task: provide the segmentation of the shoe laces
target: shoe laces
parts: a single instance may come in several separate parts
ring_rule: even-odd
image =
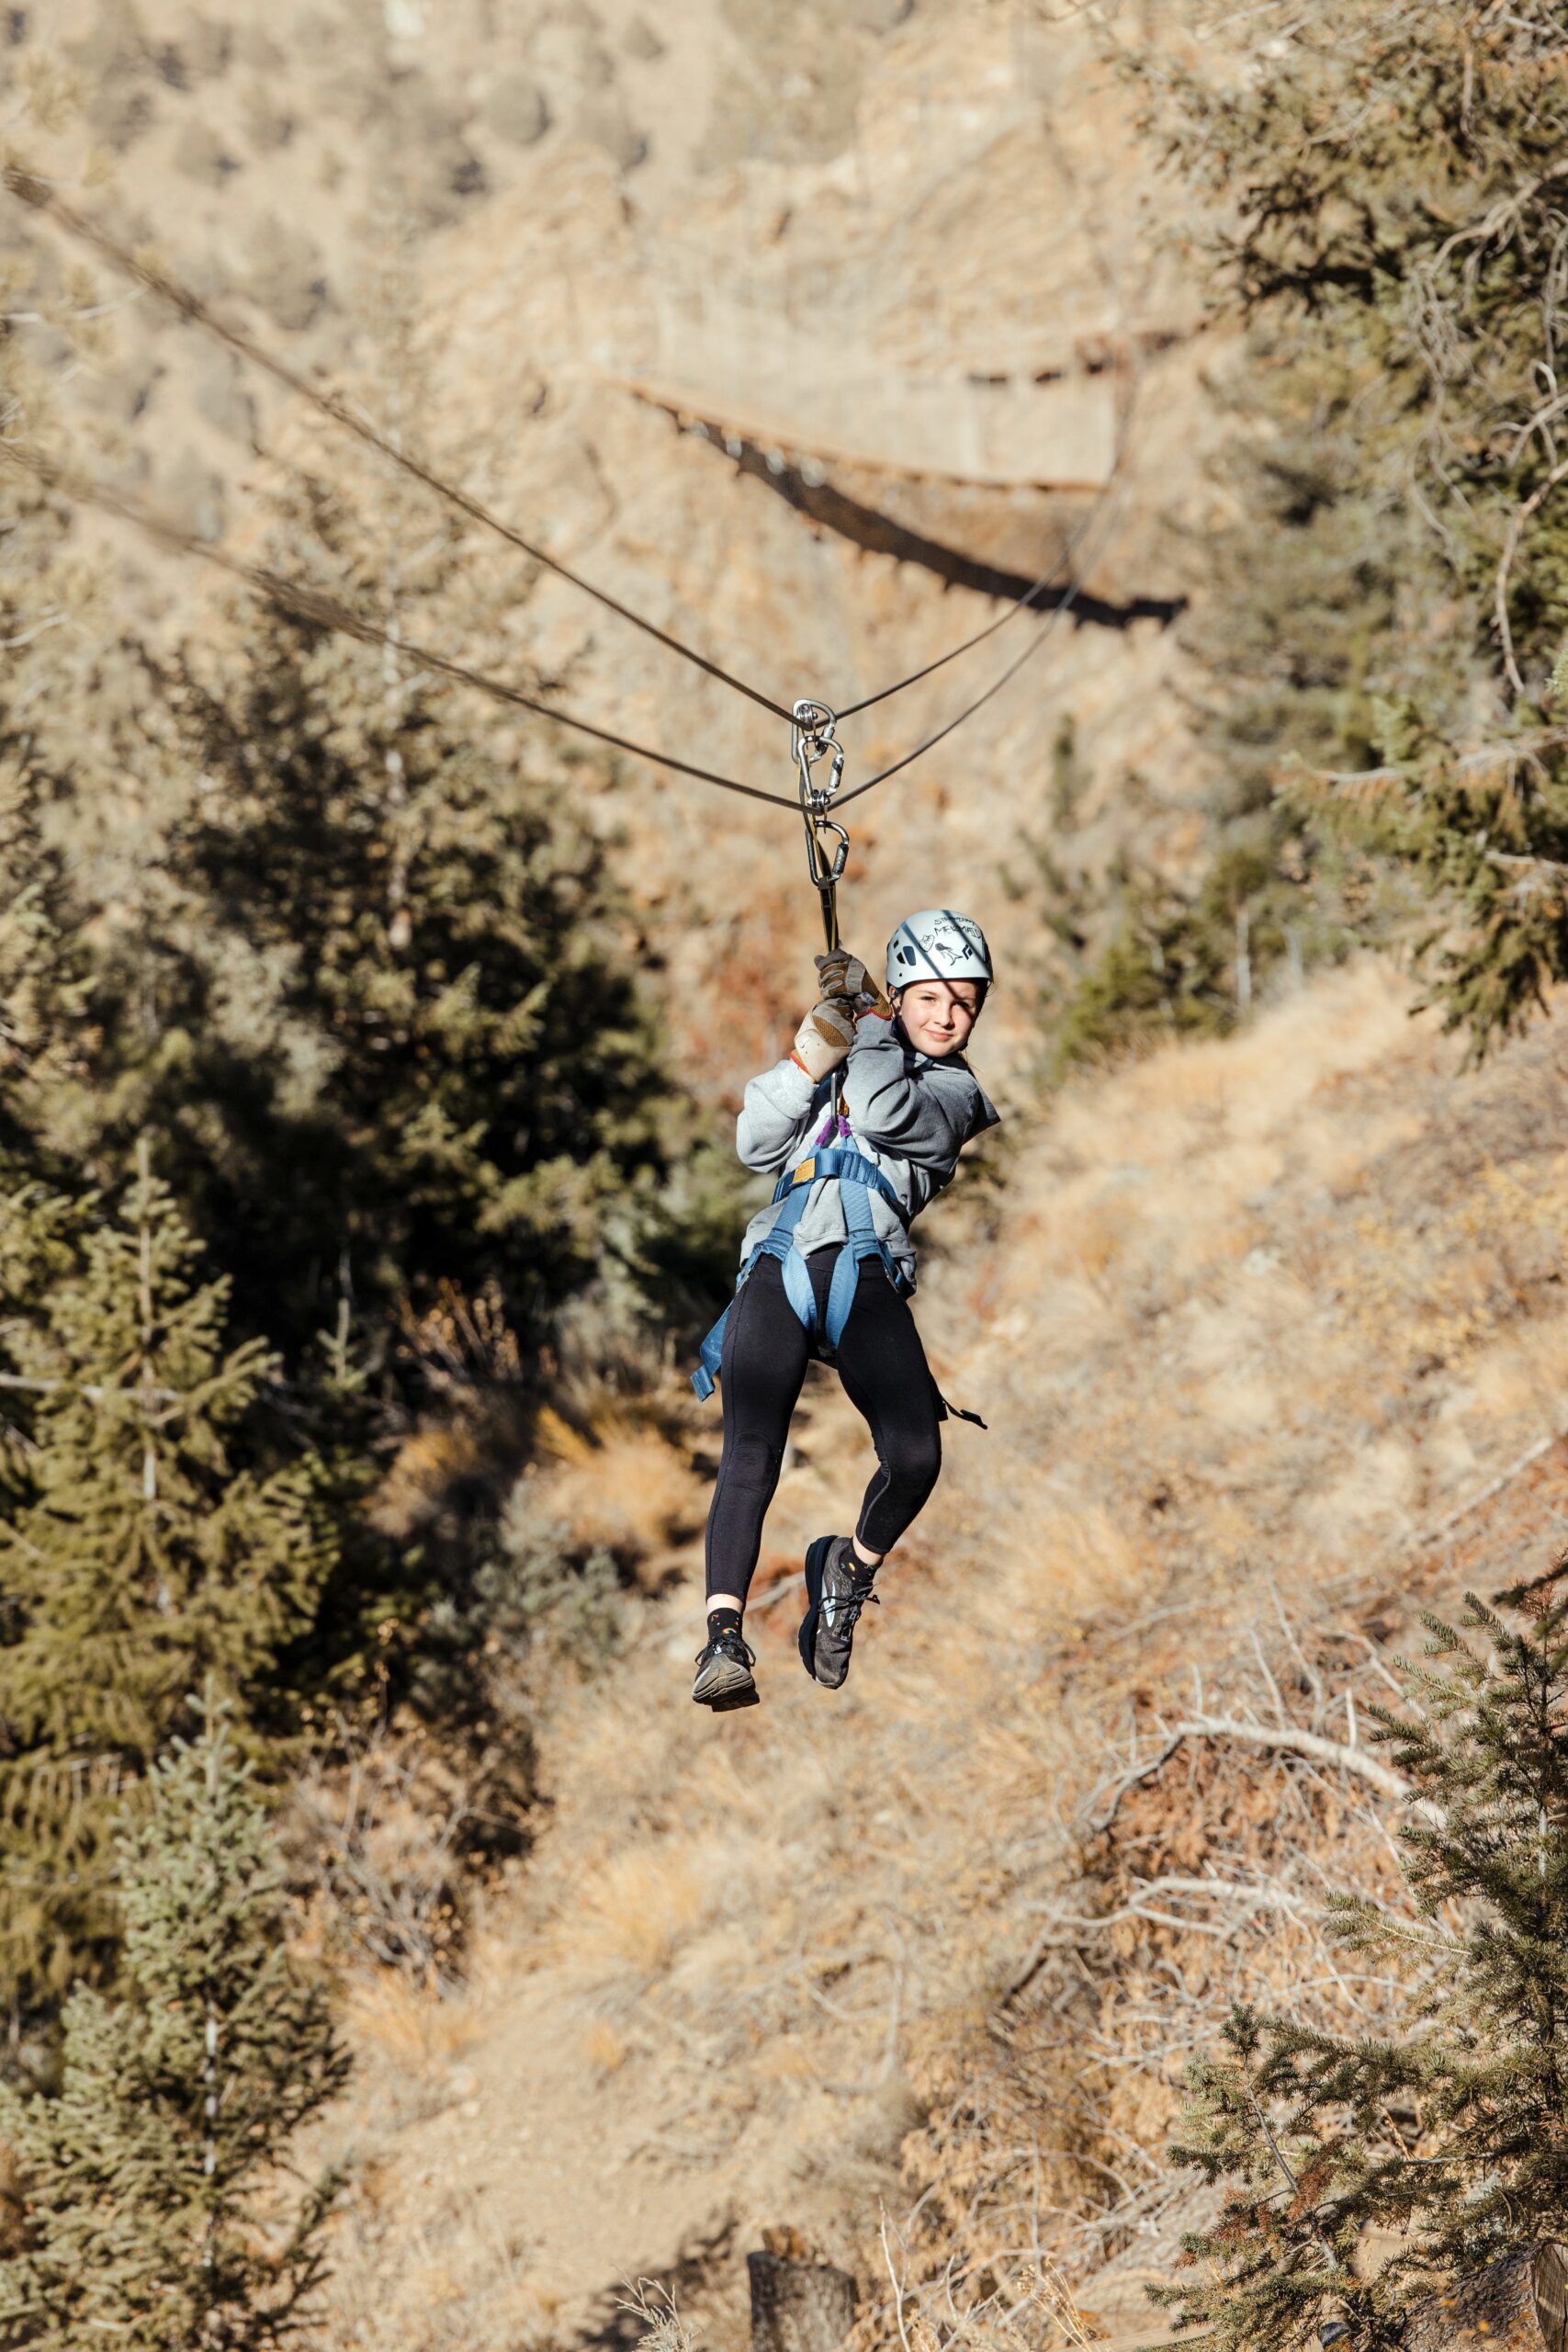
[[[722,1654],[749,1670],[755,1665],[755,1655],[739,1631],[727,1628],[712,1635],[703,1649],[697,1654],[696,1662],[700,1665],[716,1654]]]
[[[834,1630],[852,1633],[866,1604],[880,1605],[880,1599],[874,1588],[852,1586],[849,1592],[840,1597],[842,1614],[835,1617]]]

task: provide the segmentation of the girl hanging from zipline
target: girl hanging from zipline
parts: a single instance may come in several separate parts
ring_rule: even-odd
[[[887,944],[886,992],[862,963],[840,949],[817,958],[820,993],[786,1057],[747,1085],[736,1141],[746,1167],[779,1179],[773,1204],[750,1222],[736,1299],[705,1343],[694,1385],[703,1397],[721,1385],[724,1446],[706,1530],[707,1640],[698,1657],[693,1699],[719,1711],[756,1703],[753,1655],[742,1637],[743,1609],[807,1364],[813,1350],[835,1363],[847,1395],[870,1425],[878,1461],[852,1536],[819,1536],[806,1553],[807,1607],[797,1645],[808,1674],[830,1689],[848,1676],[854,1631],[882,1561],[926,1503],[940,1472],[942,1402],[908,1305],[916,1269],[908,1226],[952,1178],[964,1146],[998,1120],[963,1056],[993,976],[979,926],[949,910],[910,915]]]

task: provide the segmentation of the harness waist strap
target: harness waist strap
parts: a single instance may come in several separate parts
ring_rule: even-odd
[[[893,1208],[902,1223],[908,1225],[910,1214],[881,1170],[857,1152],[841,1148],[829,1148],[814,1153],[779,1178],[773,1196],[774,1205],[787,1199],[793,1192],[827,1179],[836,1179],[844,1184],[863,1186],[876,1193]]]

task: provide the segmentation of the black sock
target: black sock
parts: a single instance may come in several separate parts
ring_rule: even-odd
[[[708,1610],[708,1625],[710,1637],[725,1633],[739,1634],[742,1626],[742,1614],[740,1611],[728,1607],[721,1606]]]
[[[874,1580],[879,1564],[866,1565],[859,1559],[851,1542],[843,1555],[843,1564],[850,1568],[854,1583],[863,1589],[869,1589]]]

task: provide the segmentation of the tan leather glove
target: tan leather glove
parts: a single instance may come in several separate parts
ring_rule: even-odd
[[[815,958],[818,975],[819,990],[823,997],[839,996],[849,998],[856,1016],[871,1011],[885,1019],[892,1019],[893,1008],[883,989],[868,967],[847,951],[840,949]]]
[[[816,1083],[846,1059],[853,1040],[853,1010],[843,997],[823,1000],[807,1014],[794,1041],[793,1056]]]

